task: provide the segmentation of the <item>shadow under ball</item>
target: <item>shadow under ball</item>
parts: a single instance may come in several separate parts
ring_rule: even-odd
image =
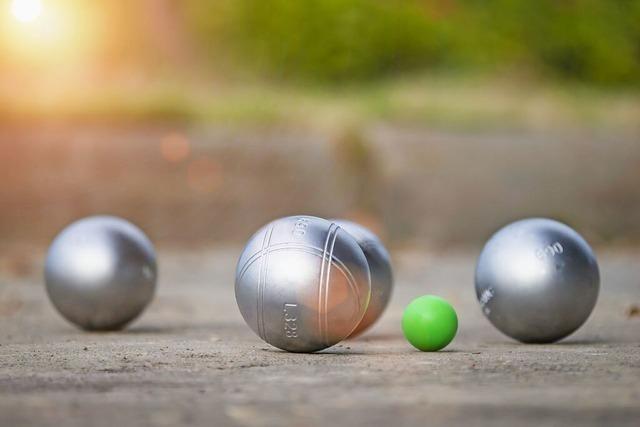
[[[370,298],[370,276],[366,258],[356,241],[345,231],[337,225],[321,218],[306,216],[293,216],[276,220],[263,227],[251,237],[239,259],[236,274],[235,292],[237,304],[244,319],[254,332],[269,344],[284,350],[294,352],[315,352],[331,346],[348,337],[358,325],[363,317]]]
[[[541,218],[532,218],[518,221],[508,225],[496,232],[485,245],[478,260],[475,276],[476,295],[486,317],[503,333],[517,340],[527,343],[549,343],[562,339],[575,331],[586,321],[595,305],[599,290],[599,269],[594,253],[586,241],[571,228],[557,221]]]
[[[85,330],[118,330],[138,316],[153,298],[157,274],[156,259],[153,245],[141,230],[132,224],[122,219],[109,216],[94,216],[82,219],[71,224],[58,234],[49,248],[45,264],[45,280],[47,292],[53,304],[63,317]]]
[[[370,327],[379,319],[389,303],[393,290],[393,277],[390,256],[380,239],[370,230],[354,222],[340,219],[332,219],[331,221],[337,224],[353,236],[360,246],[363,251],[368,262],[371,278],[371,298],[368,307],[362,320],[355,330],[351,333],[350,337],[354,337],[360,334]]]

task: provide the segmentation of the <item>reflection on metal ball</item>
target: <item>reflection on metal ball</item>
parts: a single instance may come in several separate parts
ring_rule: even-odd
[[[151,300],[154,294],[157,272],[155,252],[152,244],[141,230],[132,224],[122,219],[109,216],[93,216],[76,221],[59,233],[49,248],[45,265],[45,278],[47,293],[54,306],[66,319],[80,327],[89,330],[113,330],[120,329],[139,315]]]
[[[585,322],[595,305],[599,290],[599,269],[594,253],[586,241],[571,228],[557,221],[541,218],[533,218],[518,221],[506,226],[494,234],[486,244],[478,260],[475,276],[476,294],[485,315],[500,331],[513,338],[526,343],[549,343],[563,338],[574,332]]]
[[[356,241],[345,231],[335,224],[320,218],[308,216],[293,216],[276,220],[263,227],[251,237],[238,261],[235,288],[236,300],[243,318],[253,331],[265,341],[278,348],[294,352],[315,352],[331,346],[348,337],[362,320],[370,298],[370,276],[366,258]]]
[[[379,238],[370,230],[358,224],[351,221],[339,219],[333,219],[331,220],[352,235],[359,244],[365,255],[369,266],[371,277],[371,297],[369,305],[362,320],[358,326],[350,336],[353,337],[360,334],[376,322],[380,317],[389,303],[393,289],[393,279],[391,263],[389,254]]]

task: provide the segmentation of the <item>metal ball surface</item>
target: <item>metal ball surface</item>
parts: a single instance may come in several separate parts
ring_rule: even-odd
[[[518,221],[503,227],[489,239],[479,257],[475,274],[475,291],[483,312],[493,325],[506,335],[525,343],[549,343],[562,339],[575,331],[586,321],[595,305],[599,290],[599,270],[596,258],[588,243],[575,231],[566,225],[553,220],[541,218],[532,218]]]
[[[391,298],[393,290],[393,277],[390,256],[380,239],[370,230],[363,226],[352,221],[340,219],[330,219],[335,223],[348,232],[358,243],[363,251],[368,262],[371,278],[371,297],[369,305],[361,322],[349,337],[354,337],[362,333],[376,322],[380,317],[386,308]]]
[[[151,300],[154,294],[157,274],[156,258],[153,245],[141,230],[126,220],[110,216],[93,216],[76,221],[60,232],[53,241],[48,251],[45,264],[45,277],[46,289],[50,299],[61,315],[74,324],[86,330],[118,330],[138,316]]]
[[[237,264],[235,288],[236,301],[244,320],[258,336],[275,347],[292,352],[315,352],[334,345],[349,336],[362,320],[370,298],[370,275],[366,257],[353,237],[337,225],[321,218],[309,216],[292,216],[273,221],[260,229],[250,238]]]

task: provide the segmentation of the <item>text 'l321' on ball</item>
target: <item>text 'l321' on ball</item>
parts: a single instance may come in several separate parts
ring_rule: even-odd
[[[354,238],[336,224],[320,218],[309,216],[292,216],[273,221],[260,229],[250,238],[238,261],[235,288],[236,300],[243,318],[253,331],[265,341],[278,348],[294,352],[315,352],[334,345],[349,336],[361,321],[369,302],[371,290],[369,269],[365,255]]]

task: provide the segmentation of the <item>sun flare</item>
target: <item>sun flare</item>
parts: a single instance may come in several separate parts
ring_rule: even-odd
[[[101,8],[95,5],[104,3],[81,0],[0,0],[4,10],[0,10],[0,60],[18,66],[27,66],[33,70],[35,65],[50,66],[57,64],[67,66],[82,58],[86,58],[90,49],[98,45],[101,32],[100,20],[96,11]]]
[[[35,21],[41,16],[42,12],[42,4],[41,0],[12,0],[10,7],[12,16],[18,21],[24,23],[30,23]]]

